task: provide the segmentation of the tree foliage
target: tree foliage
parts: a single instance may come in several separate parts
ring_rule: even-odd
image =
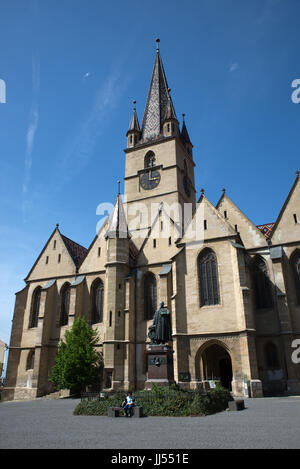
[[[96,384],[99,379],[99,372],[102,365],[101,354],[97,352],[95,347],[98,341],[97,332],[86,322],[85,318],[81,317],[75,320],[71,330],[65,332],[65,340],[60,342],[58,349],[55,366],[51,370],[49,378],[56,390],[63,389],[69,389],[75,393],[81,392],[88,386]]]

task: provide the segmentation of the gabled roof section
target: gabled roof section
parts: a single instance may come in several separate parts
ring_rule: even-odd
[[[85,257],[88,251],[86,248],[61,234],[61,236],[77,268],[81,263]]]
[[[99,247],[101,251],[105,246],[106,242],[105,237],[109,224],[109,215],[107,215],[105,219],[89,247],[85,256],[82,261],[80,265],[79,273],[82,274],[92,271],[100,270],[104,269],[104,267],[106,260],[106,255],[102,256],[105,251],[104,249],[100,258],[99,259],[98,249]]]
[[[300,237],[300,182],[299,171],[296,171],[296,178],[283,206],[271,231],[269,239],[271,239],[273,244],[288,242],[299,241]],[[294,215],[296,215],[298,222],[295,222]]]
[[[75,242],[60,233],[59,225],[56,225],[56,227],[49,238],[33,266],[24,281],[53,277],[51,278],[55,278],[61,275],[71,275],[75,274],[78,268],[79,264],[87,253],[87,249]],[[59,263],[57,259],[58,255],[62,255],[62,261]],[[52,242],[54,240],[56,240],[57,247],[55,249]],[[47,255],[49,258],[49,263],[45,263]]]
[[[196,212],[188,225],[182,238],[177,240],[177,244],[182,245],[180,244],[199,243],[206,241],[204,240],[223,238],[237,236],[237,234],[229,222],[223,218],[219,212],[204,195],[204,193],[202,193],[197,204]]]
[[[223,188],[223,193],[216,206],[216,208],[220,213],[223,219],[226,211],[227,219],[232,226],[236,226],[239,233],[244,244],[246,249],[250,249],[258,247],[263,247],[267,245],[266,238],[264,234],[237,206],[226,194]]]
[[[273,226],[274,228],[275,223],[266,223],[268,224],[257,225],[257,227],[264,235],[267,240],[270,238],[271,233]]]
[[[152,241],[153,239],[151,235],[155,229],[155,227],[159,221],[159,218],[162,213],[170,223],[170,226],[173,226],[174,238],[175,238],[181,234],[181,230],[179,225],[173,219],[165,209],[164,206],[163,201],[159,206],[156,216],[155,216],[151,225],[148,229],[147,235],[146,235],[140,248],[139,247],[138,255],[139,255],[144,252],[145,247],[151,238]],[[162,256],[161,252],[159,256]],[[177,235],[174,234],[177,233]]]
[[[176,116],[171,96],[170,95],[165,73],[158,47],[157,51],[152,76],[149,90],[145,109],[142,124],[142,140],[147,141],[159,137],[162,132],[162,125],[168,110],[168,105],[172,114]]]

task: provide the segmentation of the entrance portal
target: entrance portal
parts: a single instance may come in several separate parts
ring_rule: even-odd
[[[213,344],[204,350],[202,356],[202,360],[203,380],[216,380],[220,381],[221,385],[227,389],[231,390],[232,373],[232,365],[230,355],[221,345]]]

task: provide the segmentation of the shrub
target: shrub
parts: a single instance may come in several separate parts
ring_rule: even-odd
[[[204,395],[197,392],[188,392],[172,387],[153,386],[152,391],[140,391],[136,393],[135,400],[136,405],[143,406],[143,411],[145,416],[201,416],[211,414],[225,410],[228,406],[228,401],[232,400],[230,392],[220,386]],[[84,401],[78,404],[74,411],[74,415],[107,415],[107,411],[108,407],[119,407],[125,396],[125,392],[118,392],[113,397],[101,399],[100,401]]]

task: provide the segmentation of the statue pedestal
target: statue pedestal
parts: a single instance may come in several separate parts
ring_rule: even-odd
[[[145,389],[151,389],[154,383],[163,386],[167,386],[174,383],[173,360],[173,350],[169,346],[160,344],[152,344],[152,343],[148,345],[147,356],[147,363],[148,367],[147,380],[145,384]]]

